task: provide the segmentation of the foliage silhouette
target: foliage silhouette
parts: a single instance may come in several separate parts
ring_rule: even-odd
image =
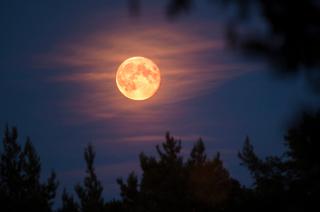
[[[126,182],[125,184],[121,178],[118,178],[117,181],[118,185],[119,183],[120,189],[120,194],[122,198],[123,202],[123,206],[124,210],[133,210],[133,209],[138,207],[137,203],[139,202],[138,180],[138,179],[135,173],[133,172],[131,172],[128,177]]]
[[[231,208],[235,202],[233,200],[235,191],[241,191],[240,184],[235,180],[231,178],[227,170],[225,169],[218,153],[213,159],[208,159],[205,152],[204,142],[200,139],[196,142],[190,153],[190,158],[184,162],[181,152],[181,141],[176,139],[167,133],[165,142],[156,146],[158,157],[148,156],[143,153],[140,154],[140,164],[142,171],[142,176],[139,187],[137,181],[137,177],[131,173],[128,178],[126,185],[122,179],[118,180],[125,209],[131,208],[129,211],[206,211],[212,209]]]
[[[68,194],[68,193],[64,188],[62,195],[62,207],[57,211],[62,212],[76,212],[80,211],[79,206],[78,204],[70,194]]]
[[[102,196],[103,188],[101,184],[96,175],[94,165],[95,153],[93,147],[89,144],[84,151],[84,157],[86,164],[86,176],[82,185],[78,183],[74,188],[78,198],[80,200],[79,204],[64,188],[62,196],[62,207],[57,211],[62,212],[101,212],[105,211],[106,207],[105,202]]]
[[[285,143],[288,149],[282,157],[270,156],[263,159],[258,158],[254,151],[253,147],[247,138],[242,151],[239,155],[243,165],[247,167],[251,173],[254,179],[254,186],[253,190],[256,210],[268,211],[276,207],[282,209],[292,211],[301,211],[319,208],[318,204],[320,199],[319,193],[320,189],[320,163],[318,151],[319,151],[320,131],[320,112],[316,113],[306,113],[300,118],[289,128],[285,139]]]
[[[207,159],[207,156],[205,152],[205,147],[203,142],[201,138],[194,144],[194,145],[191,151],[190,158],[188,161],[188,165],[191,166],[200,166],[204,164]]]
[[[316,0],[211,0],[211,2],[218,3],[213,5],[232,5],[239,11],[227,21],[226,28],[226,37],[232,47],[241,49],[248,55],[254,57],[259,56],[266,59],[276,67],[277,73],[289,75],[302,73],[313,90],[320,93],[320,56],[319,52],[320,46],[320,3]],[[175,17],[185,11],[190,11],[196,1],[190,0],[170,0],[166,12],[169,18]],[[267,26],[266,33],[259,30],[253,22],[257,23],[261,26]],[[221,7],[224,9],[229,7]]]
[[[168,4],[166,9],[166,13],[168,17],[173,18],[174,18],[178,15],[184,12],[189,12],[191,9],[193,5],[192,2],[192,0],[171,0]]]
[[[142,194],[143,198],[146,203],[146,207],[145,210],[153,210],[157,209],[159,211],[169,210],[169,206],[172,210],[179,208],[184,207],[185,200],[183,202],[184,194],[184,187],[185,183],[183,165],[182,167],[183,162],[182,158],[180,154],[181,148],[181,141],[176,140],[167,133],[166,136],[166,141],[161,146],[157,145],[156,148],[159,157],[158,161],[155,157],[147,156],[143,153],[140,154],[140,165],[143,172],[140,186],[140,190]]]
[[[0,191],[1,207],[3,211],[52,211],[51,206],[52,206],[58,184],[55,173],[53,171],[47,181],[48,182],[40,182],[41,166],[40,159],[35,150],[29,138],[27,140],[23,147],[19,145],[17,141],[18,137],[17,129],[14,127],[10,130],[8,126],[5,129],[3,141],[3,152],[1,153],[0,168]]]
[[[86,175],[83,185],[79,184],[75,186],[78,202],[65,189],[62,194],[62,207],[56,211],[63,212],[91,212],[112,211],[116,212],[131,211],[229,211],[241,210],[252,211],[266,211],[277,210],[297,212],[304,211],[318,210],[320,198],[320,162],[318,153],[320,136],[320,111],[315,113],[304,113],[288,130],[285,136],[286,151],[280,156],[269,156],[263,159],[256,154],[248,136],[242,150],[239,154],[241,164],[248,168],[254,180],[253,186],[247,188],[231,177],[228,171],[224,166],[218,152],[211,158],[206,154],[204,142],[200,138],[191,149],[189,157],[184,160],[181,154],[182,149],[181,142],[167,133],[165,137],[165,142],[156,146],[157,156],[148,156],[144,153],[140,153],[140,164],[142,172],[140,181],[135,173],[131,172],[126,180],[118,178],[117,182],[120,187],[121,200],[104,201],[102,194],[103,188],[95,173],[94,164],[95,154],[91,145],[86,146],[84,153],[86,164]],[[1,211],[53,211],[52,206],[57,184],[54,173],[44,184],[39,181],[41,169],[40,160],[28,138],[23,148],[17,142],[18,137],[16,127],[10,130],[7,126],[4,135],[0,166]]]
[[[102,197],[103,188],[100,182],[97,178],[94,167],[94,163],[95,155],[92,145],[88,145],[85,150],[84,152],[84,156],[86,163],[86,170],[87,176],[85,177],[83,185],[78,184],[75,186],[75,190],[80,200],[80,208],[82,212],[99,212],[104,210],[104,201]]]

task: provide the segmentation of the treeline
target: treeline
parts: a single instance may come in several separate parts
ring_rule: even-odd
[[[232,211],[244,210],[257,212],[275,210],[290,211],[319,211],[320,193],[320,112],[306,114],[290,127],[285,136],[286,151],[280,156],[270,156],[262,159],[257,156],[250,141],[247,137],[243,148],[239,153],[241,164],[247,168],[255,181],[251,187],[245,187],[232,177],[224,166],[219,153],[211,157],[207,155],[203,141],[199,139],[194,145],[188,158],[184,159],[181,155],[181,142],[167,133],[163,143],[156,146],[157,156],[149,156],[143,153],[139,156],[142,175],[140,181],[133,171],[126,179],[119,178],[117,182],[120,188],[121,200],[105,201],[102,196],[103,188],[95,173],[94,164],[95,154],[91,145],[87,146],[84,152],[84,156],[86,163],[86,175],[82,183],[74,186],[75,196],[64,190],[62,196],[62,203],[56,211],[63,212],[87,212],[120,211]],[[29,211],[54,211],[53,203],[58,185],[55,172],[44,182],[40,181],[41,167],[40,159],[28,137],[24,145],[17,143],[18,134],[16,128],[10,129],[6,127],[3,139],[3,149],[1,153],[0,168],[0,210],[8,212]]]

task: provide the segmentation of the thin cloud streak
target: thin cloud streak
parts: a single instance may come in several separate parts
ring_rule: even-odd
[[[121,137],[123,138],[116,140],[118,139],[113,140],[113,144],[117,144],[120,146],[127,144],[132,144],[132,143],[136,144],[151,143],[157,144],[161,143],[166,140],[164,135],[154,134],[149,134],[147,135],[133,135],[125,137]],[[175,134],[174,137],[184,143],[188,142],[189,143],[193,143],[197,141],[200,138],[206,141],[211,142],[216,139],[214,139],[208,136],[188,135],[184,135],[180,136]],[[95,142],[95,144],[105,144],[109,142],[104,140],[99,142]]]
[[[42,66],[57,67],[68,71],[60,72],[50,79],[50,83],[77,86],[81,86],[81,92],[71,95],[62,105],[78,115],[74,117],[68,117],[67,121],[76,122],[80,120],[103,121],[111,122],[114,128],[124,138],[135,133],[143,126],[144,134],[149,133],[153,134],[157,133],[161,134],[171,126],[166,125],[170,120],[185,116],[186,112],[181,106],[185,102],[213,91],[226,81],[254,69],[243,63],[234,62],[232,58],[225,58],[225,48],[223,39],[213,33],[210,37],[206,32],[207,26],[203,24],[191,29],[186,25],[171,25],[158,23],[157,27],[128,25],[124,28],[117,27],[90,35],[73,43],[62,43],[57,46],[57,50],[48,53],[42,56]],[[161,73],[161,83],[160,88],[156,95],[146,101],[133,101],[126,98],[119,92],[115,82],[115,75],[119,64],[124,60],[133,56],[144,56],[150,58],[159,66]]]

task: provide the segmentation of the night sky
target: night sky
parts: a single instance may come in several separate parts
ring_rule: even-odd
[[[188,155],[191,146],[199,137],[203,137],[209,156],[219,151],[226,166],[233,176],[245,184],[250,183],[247,171],[239,165],[237,153],[242,147],[245,137],[249,135],[259,155],[278,154],[283,150],[283,136],[291,116],[306,105],[310,106],[320,104],[317,96],[311,92],[303,79],[296,77],[285,79],[274,76],[269,63],[263,60],[249,58],[228,46],[225,36],[225,17],[233,14],[232,8],[227,14],[205,1],[199,1],[195,9],[174,19],[167,18],[165,11],[166,1],[141,1],[140,15],[133,15],[129,9],[127,0],[107,1],[89,1],[69,0],[67,1],[0,1],[1,30],[0,41],[0,123],[2,130],[6,124],[18,127],[21,141],[30,136],[41,158],[43,171],[47,175],[52,169],[57,172],[60,183],[60,191],[64,187],[70,188],[84,176],[85,164],[83,158],[83,149],[89,143],[93,144],[97,153],[96,168],[104,187],[104,195],[106,199],[118,198],[119,192],[115,179],[120,176],[125,177],[132,169],[139,173],[138,154],[143,151],[149,154],[155,154],[155,146],[164,140],[165,131],[170,131],[172,135],[182,140],[183,154]],[[133,101],[123,96],[116,87],[115,78],[117,67],[126,59],[133,56],[142,56],[152,59],[160,68],[162,79],[160,88],[156,95],[145,101]],[[264,26],[258,22],[254,23],[263,31]]]

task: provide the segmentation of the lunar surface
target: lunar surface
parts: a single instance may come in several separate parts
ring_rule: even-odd
[[[144,57],[133,57],[124,61],[119,67],[117,71],[116,78],[116,82],[117,86],[122,94],[128,98],[134,100],[145,100],[151,97],[156,93],[159,88],[161,79],[160,71],[156,64],[151,60]]]

